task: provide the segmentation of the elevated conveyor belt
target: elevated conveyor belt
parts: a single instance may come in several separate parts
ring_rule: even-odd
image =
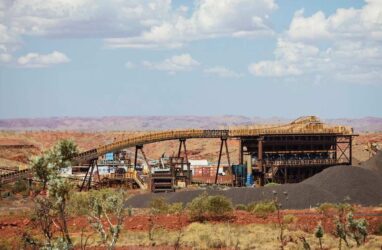
[[[348,135],[352,135],[352,129],[344,126],[330,126],[322,123],[315,116],[301,117],[289,124],[274,126],[254,126],[238,127],[222,130],[212,130],[192,129],[178,130],[164,131],[148,132],[138,136],[134,136],[124,140],[119,141],[80,153],[75,157],[74,161],[79,164],[91,161],[108,152],[114,152],[126,148],[163,141],[184,139],[201,138],[236,138],[277,134],[331,134]]]

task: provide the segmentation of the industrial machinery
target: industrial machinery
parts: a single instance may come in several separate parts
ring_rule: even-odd
[[[152,169],[150,184],[152,192],[164,192],[175,191],[175,187],[185,187],[191,183],[192,174],[190,168],[190,163],[185,161],[184,157],[171,157],[167,158],[161,158],[159,167]]]
[[[217,183],[223,149],[224,144],[228,162],[231,166],[228,150],[227,140],[236,140],[240,141],[239,154],[239,165],[246,165],[245,185],[249,186],[253,184],[264,185],[269,182],[286,183],[301,181],[328,167],[336,165],[352,165],[352,139],[354,135],[351,127],[324,124],[316,116],[308,116],[297,119],[289,124],[277,125],[262,125],[239,127],[220,130],[208,130],[196,129],[161,131],[151,132],[132,137],[80,153],[72,160],[79,164],[88,164],[92,169],[92,162],[96,161],[99,157],[107,153],[114,152],[135,146],[135,153],[133,167],[137,171],[138,150],[142,152],[145,163],[149,166],[142,147],[146,144],[170,140],[180,140],[178,156],[180,160],[182,146],[184,150],[184,158],[181,164],[175,161],[169,164],[180,164],[182,168],[170,167],[168,171],[161,170],[157,173],[150,170],[151,178],[150,184],[153,191],[159,191],[160,187],[164,190],[172,190],[176,182],[185,180],[187,184],[191,181],[190,172],[184,174],[183,163],[188,163],[186,145],[186,140],[194,138],[208,138],[221,140],[218,163],[216,171],[215,183]],[[234,178],[231,185],[244,185],[242,179],[236,184]]]

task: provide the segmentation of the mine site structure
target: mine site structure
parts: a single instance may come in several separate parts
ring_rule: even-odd
[[[281,183],[294,183],[299,182],[319,172],[328,167],[336,165],[351,165],[352,149],[352,135],[326,134],[265,134],[257,137],[245,137],[241,138],[240,159],[240,165],[247,165],[247,175],[252,176],[257,184],[261,186],[270,182]],[[252,184],[252,178],[248,177],[247,184]]]
[[[356,136],[351,128],[343,126],[328,125],[321,122],[317,117],[310,116],[300,118],[288,124],[273,126],[266,125],[237,127],[219,130],[212,130],[192,129],[150,132],[135,136],[80,153],[73,159],[79,166],[84,165],[88,166],[86,174],[82,181],[81,189],[90,188],[94,180],[92,176],[98,166],[99,158],[111,153],[119,152],[128,148],[136,148],[133,161],[123,163],[124,169],[122,182],[131,187],[136,186],[154,191],[174,191],[176,186],[186,186],[193,183],[192,171],[188,157],[186,145],[186,140],[203,138],[220,140],[220,147],[217,166],[214,170],[214,183],[219,183],[218,178],[221,173],[223,150],[226,154],[228,166],[226,173],[229,178],[226,184],[234,186],[262,186],[270,182],[281,183],[292,183],[299,182],[331,166],[352,164],[352,137]],[[169,140],[179,140],[178,155],[151,164],[147,159],[143,149],[144,145]],[[229,153],[227,140],[239,140],[239,162],[232,165]],[[108,181],[113,183],[117,175],[113,174]],[[98,183],[106,183],[96,175]],[[143,157],[138,157],[139,151]],[[145,166],[144,170],[138,166]]]

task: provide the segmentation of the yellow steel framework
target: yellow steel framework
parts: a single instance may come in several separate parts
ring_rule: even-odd
[[[190,129],[178,130],[162,131],[148,132],[142,135],[131,137],[127,139],[115,142],[93,149],[78,154],[74,160],[78,163],[83,163],[97,158],[97,157],[109,152],[114,152],[126,148],[157,142],[169,140],[181,140],[195,138],[235,138],[267,135],[278,134],[282,135],[297,134],[325,134],[348,135],[352,135],[353,131],[351,127],[344,126],[323,124],[316,116],[307,116],[299,118],[291,123],[277,126],[273,125],[250,126],[238,127],[232,127],[227,129],[215,130]]]

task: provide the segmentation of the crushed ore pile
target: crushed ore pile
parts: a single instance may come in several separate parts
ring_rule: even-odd
[[[300,183],[294,184],[288,184],[270,187],[254,188],[229,188],[225,190],[214,188],[208,188],[205,190],[196,190],[170,193],[154,194],[152,193],[142,194],[134,196],[127,201],[127,206],[138,207],[147,207],[153,198],[164,197],[169,203],[178,202],[187,203],[200,194],[206,191],[209,195],[215,195],[220,194],[226,196],[231,199],[234,204],[247,204],[253,202],[264,200],[269,200],[273,198],[273,191],[276,191],[278,197],[284,208],[297,209],[301,209],[313,207],[325,202],[329,202],[333,203],[346,201],[354,204],[358,204],[366,206],[378,205],[382,203],[382,152],[380,151],[373,157],[359,166],[336,166],[328,168],[312,177]],[[286,192],[287,196],[283,193]]]

